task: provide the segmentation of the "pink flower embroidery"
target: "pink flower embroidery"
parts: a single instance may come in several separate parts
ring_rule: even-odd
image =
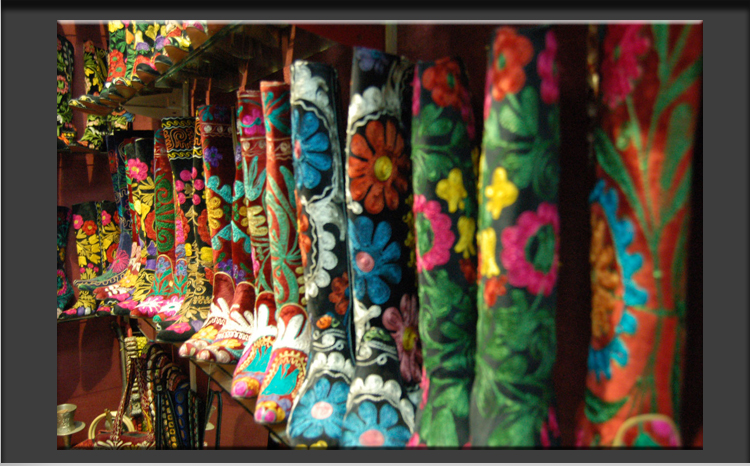
[[[185,203],[186,200],[185,195],[184,193],[180,192],[179,194],[178,192],[177,198],[178,202],[180,205]],[[183,241],[184,243],[184,238]]]
[[[190,181],[191,179],[191,175],[190,171],[186,170],[182,170],[180,173],[180,178],[184,181]]]
[[[148,174],[148,169],[147,165],[143,162],[137,159],[129,159],[127,163],[127,167],[128,175],[133,181],[141,182],[145,180]]]
[[[170,331],[180,334],[184,333],[192,329],[192,327],[189,323],[185,322],[180,322],[182,323],[177,323],[173,324],[166,329]]]
[[[650,44],[648,39],[638,35],[641,28],[641,24],[613,24],[608,26],[603,46],[603,58],[601,69],[603,101],[612,109],[616,107],[633,91],[634,81],[640,77],[642,72],[638,62],[639,57],[648,51]]]
[[[415,72],[413,82],[413,93],[412,112],[412,116],[417,117],[420,111],[420,106],[421,82],[419,78],[418,73]]]
[[[195,205],[199,205],[201,201],[201,197],[197,194],[194,194],[192,198],[193,204]]]
[[[556,205],[542,202],[536,212],[530,211],[523,212],[518,218],[516,225],[503,230],[501,237],[503,248],[501,255],[502,264],[508,270],[508,282],[514,287],[527,287],[530,293],[535,295],[541,292],[546,296],[551,295],[557,276],[559,240],[558,242],[559,220]]]
[[[450,250],[455,241],[455,235],[451,230],[451,221],[449,216],[441,212],[440,202],[432,200],[428,202],[424,195],[415,195],[413,208],[417,238],[416,253],[417,270],[420,274],[424,270],[430,271],[436,266],[447,264],[450,257]],[[429,239],[432,235],[431,245]]]
[[[79,229],[82,228],[84,222],[83,221],[82,216],[78,215],[73,215],[73,225],[75,229]]]
[[[383,315],[383,323],[390,332],[396,343],[400,361],[400,371],[402,376],[407,383],[420,381],[422,361],[422,353],[418,330],[418,308],[416,295],[404,294],[400,303],[400,311],[393,307],[386,309]]]
[[[545,42],[546,48],[539,54],[537,62],[537,71],[542,81],[540,90],[542,101],[550,105],[558,102],[559,96],[559,72],[555,60],[557,49],[557,42],[553,31],[549,30],[545,37]]]
[[[184,186],[185,187],[183,182],[179,180],[176,180],[175,183],[175,191],[180,192],[184,190]]]
[[[111,216],[108,212],[104,211],[103,210],[101,215],[102,225],[104,226],[108,225],[111,221]]]
[[[244,115],[242,119],[242,124],[243,134],[246,136],[261,136],[265,134],[265,125],[262,124],[263,118],[262,110],[258,107],[253,107],[250,111],[248,115]]]
[[[204,184],[203,180],[199,179],[196,179],[194,182],[194,188],[197,190],[201,190],[204,188]]]

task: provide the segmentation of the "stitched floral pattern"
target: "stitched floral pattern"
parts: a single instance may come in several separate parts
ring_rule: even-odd
[[[350,338],[351,311],[345,295],[348,290],[347,270],[349,266],[344,181],[344,161],[340,133],[340,118],[337,107],[339,96],[337,72],[330,66],[313,62],[296,61],[292,68],[291,96],[293,161],[297,190],[297,215],[304,276],[306,306],[312,328],[312,342],[309,357],[311,361],[307,376],[290,415],[287,431],[294,444],[303,445],[324,443],[328,448],[337,446],[341,437],[348,393],[354,369]]]
[[[603,37],[603,54],[600,67],[602,98],[599,124],[594,133],[594,152],[596,156],[598,180],[590,196],[592,235],[591,249],[592,329],[584,407],[577,434],[577,446],[679,446],[679,406],[685,338],[687,229],[689,224],[693,142],[701,98],[702,66],[702,26],[671,24],[618,24],[606,26]]]
[[[385,311],[386,327],[400,332],[392,333],[400,351],[411,355],[401,360],[401,374],[407,380],[420,380],[424,391],[418,409],[415,431],[409,446],[458,447],[469,442],[469,397],[473,383],[476,322],[476,241],[475,237],[477,208],[475,167],[471,156],[474,125],[464,66],[459,59],[444,58],[433,62],[419,62],[415,70],[415,86],[412,127],[412,148],[414,200],[413,209],[416,239],[416,261],[419,284],[419,309],[416,297],[403,296],[397,313],[393,307]]]
[[[554,320],[559,240],[559,223],[556,205],[558,177],[559,109],[552,99],[540,98],[548,85],[551,35],[555,34],[549,27],[518,29],[503,27],[495,31],[489,58],[489,76],[487,94],[490,101],[485,120],[483,151],[480,162],[477,240],[479,245],[477,302],[478,306],[476,373],[471,395],[470,420],[471,446],[508,447],[554,446],[559,443],[559,434],[549,421],[553,397],[551,373],[555,357],[555,335]]]
[[[409,262],[413,254],[413,224],[411,187],[409,181],[411,177],[411,106],[413,65],[405,59],[369,49],[355,48],[352,70],[351,98],[348,115],[347,140],[346,194],[349,240],[349,280],[352,292],[348,298],[351,304],[354,332],[352,336],[356,362],[343,427],[341,445],[345,447],[370,446],[402,446],[406,444],[414,426],[414,410],[419,396],[418,377],[404,378],[402,374],[413,376],[414,350],[417,344],[412,338],[414,316],[408,310],[405,319],[401,305],[404,295],[416,296],[415,262]],[[387,328],[384,313],[390,308],[388,324],[392,331]],[[393,336],[401,339],[401,352]]]
[[[288,83],[261,82],[261,92],[266,130],[267,155],[266,176],[266,200],[271,261],[272,265],[274,298],[276,303],[276,319],[278,331],[256,406],[255,421],[261,423],[280,423],[287,419],[291,410],[292,402],[299,392],[305,378],[311,338],[307,312],[304,306],[303,269],[297,229],[295,185],[292,157],[290,99]]]

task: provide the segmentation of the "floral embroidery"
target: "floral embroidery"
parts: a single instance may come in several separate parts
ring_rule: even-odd
[[[410,161],[404,150],[405,146],[404,140],[394,120],[387,118],[384,125],[380,120],[370,121],[365,128],[365,135],[358,133],[351,138],[351,151],[354,156],[349,157],[348,173],[351,178],[350,188],[353,200],[359,201],[364,200],[365,209],[372,214],[379,214],[386,204],[390,210],[395,210],[399,203],[399,193],[405,193],[409,187],[405,176],[410,167]]]
[[[465,200],[468,195],[463,183],[462,171],[458,168],[453,168],[449,173],[448,177],[438,182],[435,191],[436,195],[447,202],[449,207],[449,212],[455,213],[459,208],[463,210],[465,207]]]
[[[612,109],[618,106],[632,91],[634,87],[634,81],[641,77],[642,71],[637,59],[649,50],[650,44],[648,39],[639,35],[642,27],[640,24],[613,24],[608,27],[608,32],[603,45],[603,60],[601,66],[601,72],[602,100]]]
[[[303,186],[308,189],[313,189],[320,183],[321,177],[320,171],[325,171],[331,169],[330,147],[328,135],[321,131],[320,121],[315,114],[310,112],[306,113],[300,118],[300,110],[294,109],[292,127],[297,128],[292,142],[293,146],[294,162],[295,171],[299,171],[302,175],[297,177],[297,190]]]
[[[545,40],[546,48],[539,55],[537,61],[537,71],[542,81],[541,83],[540,94],[543,102],[550,105],[558,102],[559,96],[559,71],[555,60],[557,49],[557,41],[554,33],[551,29],[545,36]]]
[[[381,75],[385,70],[385,68],[388,64],[388,57],[382,52],[377,50],[362,48],[356,48],[355,53],[359,68],[363,71],[368,71],[373,70]]]
[[[435,62],[435,65],[425,70],[422,76],[422,81],[425,88],[431,92],[432,99],[438,106],[442,107],[451,106],[461,111],[463,101],[468,99],[468,91],[463,87],[459,78],[462,71],[457,61],[448,58],[444,58]]]
[[[293,437],[317,438],[323,434],[335,439],[341,437],[343,420],[346,409],[346,402],[350,387],[342,381],[337,381],[332,384],[327,378],[320,378],[312,389],[306,391],[301,397],[294,411],[294,421],[291,425],[290,434]]]
[[[404,295],[400,303],[400,311],[393,307],[384,310],[383,321],[385,328],[389,330],[397,346],[399,356],[401,376],[408,382],[418,382],[421,376],[422,354],[421,343],[418,332],[418,306],[416,296]]]
[[[450,250],[455,240],[455,236],[451,229],[451,221],[449,216],[441,212],[440,202],[436,201],[426,201],[425,195],[415,195],[413,210],[415,216],[417,237],[416,252],[417,270],[420,274],[423,269],[429,271],[435,267],[447,263],[450,257]]]
[[[508,94],[514,94],[521,90],[525,83],[526,77],[523,67],[529,63],[533,56],[533,48],[531,42],[526,37],[516,34],[515,30],[509,27],[503,27],[497,31],[493,47],[493,54],[495,58],[491,65],[492,98],[499,102]]]
[[[486,204],[487,208],[491,213],[493,219],[497,220],[499,217],[503,208],[512,205],[516,200],[518,196],[518,188],[508,179],[506,170],[502,167],[498,167],[493,171],[492,184],[486,187],[484,193],[488,200]]]
[[[97,230],[97,226],[95,222],[90,220],[83,222],[82,231],[88,236],[90,236],[96,234]]]
[[[515,287],[527,287],[531,293],[535,295],[541,292],[547,297],[552,293],[557,278],[559,221],[557,211],[557,207],[553,204],[543,202],[539,206],[536,213],[531,211],[524,212],[518,218],[515,226],[504,229],[501,235],[503,250],[501,254],[501,260],[504,266],[508,271],[508,282]]]
[[[500,270],[495,258],[496,258],[496,233],[494,229],[490,227],[480,231],[477,237],[477,242],[480,249],[480,254],[478,258],[478,265],[480,277],[489,277],[500,275]]]
[[[464,259],[468,259],[471,256],[476,255],[475,237],[476,225],[476,220],[473,218],[463,216],[458,219],[457,226],[460,236],[453,250],[457,253],[462,253]]]
[[[335,306],[335,312],[340,315],[345,315],[349,305],[349,286],[348,273],[345,272],[341,277],[334,278],[331,287],[332,291],[329,295],[329,299]]]
[[[212,167],[217,167],[222,159],[223,157],[219,151],[217,147],[209,147],[203,151],[203,155],[206,162]],[[197,187],[196,185],[196,189],[200,189]]]
[[[386,222],[380,222],[374,232],[373,221],[367,217],[357,217],[354,223],[349,219],[349,229],[352,247],[352,253],[356,266],[354,277],[354,288],[356,299],[363,299],[366,293],[372,302],[379,305],[385,303],[390,297],[390,289],[386,283],[397,284],[401,281],[402,272],[397,262],[401,254],[401,249],[397,241],[390,242],[392,230],[390,225]]]
[[[365,447],[402,447],[409,439],[410,433],[407,428],[398,424],[399,418],[396,409],[389,404],[383,404],[379,410],[373,402],[363,402],[356,413],[352,413],[347,416],[344,423],[344,430],[342,441],[345,445],[357,445]]]
[[[483,295],[486,305],[490,307],[495,305],[498,297],[506,294],[505,284],[507,283],[507,276],[503,275],[491,278],[486,282]]]

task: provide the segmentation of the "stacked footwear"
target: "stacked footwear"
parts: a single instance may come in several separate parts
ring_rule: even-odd
[[[68,236],[71,217],[71,209],[63,206],[58,206],[57,209],[57,316],[58,318],[71,302],[74,297],[74,293],[65,270],[65,259]]]

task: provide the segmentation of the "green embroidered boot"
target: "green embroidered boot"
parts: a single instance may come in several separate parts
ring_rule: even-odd
[[[57,209],[57,315],[58,319],[74,298],[74,293],[65,270],[65,256],[71,216],[71,209],[63,206],[58,206]]]
[[[107,71],[106,62],[106,51],[95,46],[91,40],[84,42],[84,78],[86,94],[95,95],[100,95],[104,85]],[[104,137],[108,130],[107,118],[101,115],[93,114],[89,114],[87,117],[86,127],[83,135],[78,142],[81,146],[96,150],[100,150],[104,149]]]
[[[74,204],[72,210],[73,231],[76,239],[76,246],[80,276],[84,279],[94,278],[101,272],[101,251],[97,223],[97,212],[96,201]],[[58,318],[62,319],[92,315],[98,307],[98,303],[91,291],[79,290],[78,300],[70,308],[65,310]]]

